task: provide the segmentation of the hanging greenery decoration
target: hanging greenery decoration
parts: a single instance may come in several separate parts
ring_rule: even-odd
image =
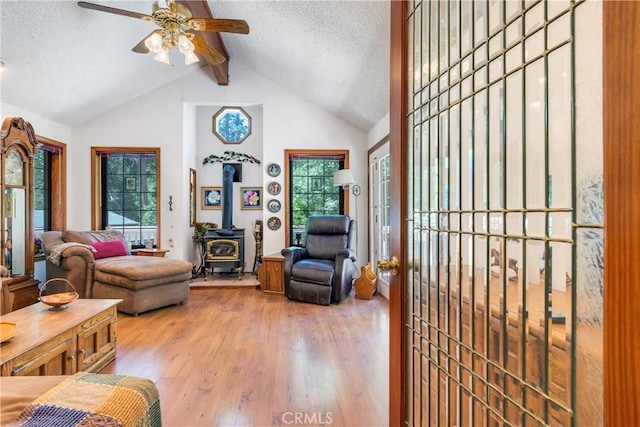
[[[233,160],[243,163],[250,163],[261,164],[260,160],[259,160],[252,156],[245,154],[232,151],[226,151],[220,156],[211,154],[203,159],[203,165],[210,163],[221,162],[227,162]]]

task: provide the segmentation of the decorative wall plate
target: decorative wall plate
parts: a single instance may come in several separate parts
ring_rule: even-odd
[[[281,225],[281,222],[279,218],[274,216],[275,217],[270,217],[267,222],[269,229],[275,231],[279,229]]]
[[[276,177],[280,174],[281,170],[280,166],[278,164],[274,163],[270,163],[267,167],[267,171],[268,175],[272,177]]]
[[[270,212],[274,213],[279,212],[281,208],[281,204],[279,200],[275,199],[270,199],[267,204],[267,207]]]
[[[270,195],[278,195],[281,191],[281,185],[277,182],[270,182],[268,185],[267,190]]]

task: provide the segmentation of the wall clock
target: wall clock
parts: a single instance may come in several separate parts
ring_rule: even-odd
[[[24,171],[23,167],[24,163],[22,156],[18,150],[10,150],[5,162],[5,180],[7,184],[24,186]]]

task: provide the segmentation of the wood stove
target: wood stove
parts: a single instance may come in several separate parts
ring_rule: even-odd
[[[204,237],[204,244],[205,250],[204,254],[205,280],[208,272],[213,273],[215,268],[231,268],[237,272],[240,280],[244,271],[244,229],[239,229],[234,226],[232,221],[233,179],[236,169],[229,164],[225,164],[223,171],[222,227],[214,230],[209,230]]]
[[[209,230],[204,238],[206,251],[204,259],[205,269],[205,281],[209,273],[213,273],[215,268],[235,270],[238,274],[238,278],[241,279],[244,271],[245,260],[244,251],[244,229],[237,229],[233,228],[231,236],[228,229],[221,229]]]

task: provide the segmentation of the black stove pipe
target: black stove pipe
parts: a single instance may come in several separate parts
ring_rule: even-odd
[[[233,177],[235,173],[235,168],[229,165],[225,165],[223,169],[222,212],[222,229],[232,230],[234,227],[232,223],[233,207]]]

